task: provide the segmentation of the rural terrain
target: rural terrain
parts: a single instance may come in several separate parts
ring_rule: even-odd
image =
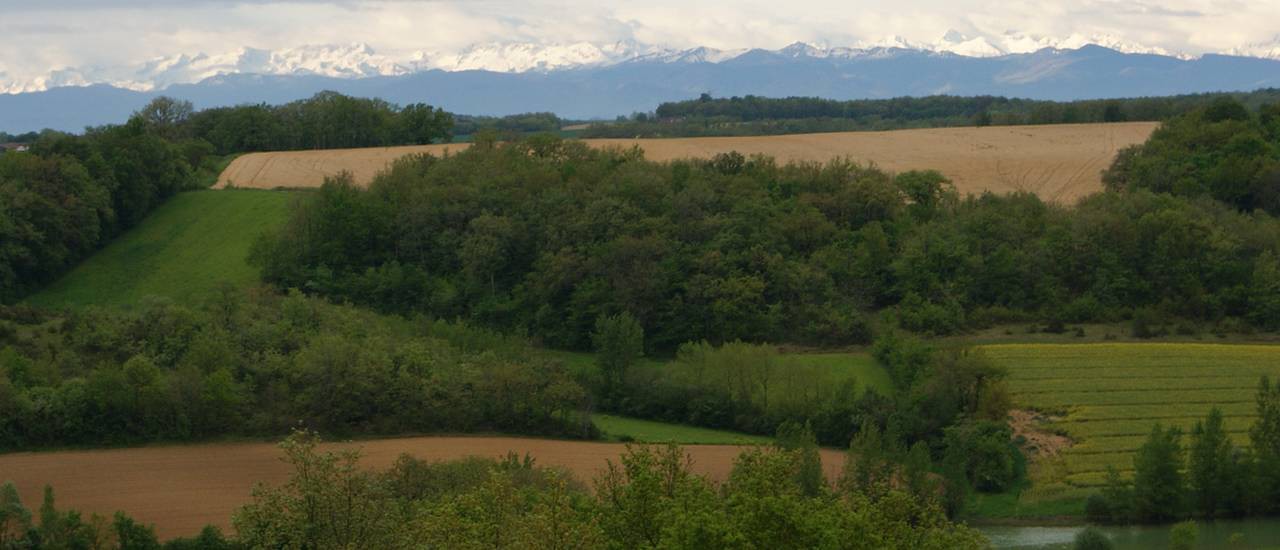
[[[853,132],[751,137],[639,139],[586,139],[594,147],[641,147],[649,160],[662,161],[690,158],[710,158],[720,153],[764,154],[780,162],[801,161],[823,162],[844,157],[895,172],[934,169],[951,179],[961,194],[1031,192],[1048,201],[1067,204],[1102,189],[1100,175],[1120,149],[1144,142],[1158,124],[1146,122],[1122,123],[896,130],[883,132]],[[441,155],[466,149],[467,143],[313,151],[251,153],[235,159],[219,177],[217,186],[258,189],[319,187],[326,177],[349,171],[357,183],[365,184],[397,158],[414,153]]]
[[[383,527],[363,543],[485,529],[494,513],[514,527],[565,517],[570,534],[652,540],[671,535],[751,540],[788,522],[813,541],[847,532],[852,509],[863,533],[898,533],[897,548],[922,535],[939,547],[982,548],[976,525],[1002,522],[1123,524],[1275,517],[1280,506],[1280,287],[1280,105],[1246,105],[1228,97],[1193,98],[1162,122],[984,126],[756,136],[576,140],[476,119],[481,146],[450,143],[453,115],[420,103],[404,107],[329,93],[283,106],[254,105],[169,116],[190,107],[161,99],[125,124],[87,133],[35,135],[32,150],[0,157],[0,224],[0,495],[34,509],[51,486],[60,507],[108,518],[120,510],[162,538],[197,536],[210,524],[232,536],[223,547],[283,545],[300,524],[294,498],[339,502]],[[369,127],[344,131],[348,113]],[[1098,118],[1118,112],[1099,103]]]
[[[0,472],[15,483],[26,502],[38,502],[43,486],[52,483],[58,489],[59,504],[105,516],[122,509],[138,520],[157,525],[157,534],[163,538],[195,535],[208,524],[229,528],[232,513],[249,502],[255,484],[279,485],[288,480],[292,468],[280,460],[280,448],[272,443],[230,443],[223,444],[157,447],[95,451],[64,451],[40,453],[13,453],[0,455]],[[626,446],[619,443],[558,441],[502,437],[417,437],[325,444],[323,451],[357,447],[362,453],[362,467],[382,469],[391,466],[400,455],[407,454],[423,460],[444,461],[476,456],[497,458],[513,453],[535,457],[537,465],[564,469],[583,481],[600,476],[609,460],[617,462]],[[694,472],[723,482],[742,448],[734,445],[686,445]],[[845,457],[842,452],[823,450],[822,463],[828,475],[836,476]]]

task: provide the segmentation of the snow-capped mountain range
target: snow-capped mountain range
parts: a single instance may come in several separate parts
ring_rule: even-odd
[[[382,53],[363,43],[339,45],[314,45],[274,50],[245,47],[216,54],[198,53],[160,57],[130,66],[56,68],[41,76],[25,79],[11,78],[0,71],[0,93],[12,94],[41,91],[61,87],[101,84],[141,92],[160,91],[172,85],[196,83],[217,76],[240,74],[277,75],[306,75],[350,79],[402,75],[433,70],[452,72],[477,70],[506,73],[547,72],[611,66],[631,62],[694,63],[720,63],[737,58],[751,50],[722,50],[704,47],[676,49],[625,41],[603,44],[584,42],[549,44],[521,43],[479,44],[452,52],[428,50]],[[792,57],[843,59],[880,56],[900,50],[983,58],[1035,52],[1045,49],[1074,50],[1092,44],[1125,53],[1152,54],[1192,60],[1195,56],[1130,42],[1110,35],[1073,35],[1059,39],[1012,32],[996,35],[970,36],[953,30],[933,42],[918,42],[895,36],[843,46],[816,45],[799,42],[773,52]],[[1244,45],[1222,53],[1236,56],[1280,59],[1280,35],[1273,42]]]

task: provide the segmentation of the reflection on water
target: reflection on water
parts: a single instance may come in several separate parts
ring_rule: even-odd
[[[1280,519],[1254,519],[1199,523],[1199,536],[1196,548],[1206,550],[1237,550],[1280,549]],[[1013,527],[994,526],[977,528],[991,540],[993,547],[1001,549],[1070,549],[1076,534],[1084,527],[1035,527],[1031,526]],[[1098,528],[1111,539],[1117,550],[1159,549],[1168,547],[1171,525],[1159,526],[1106,526]]]

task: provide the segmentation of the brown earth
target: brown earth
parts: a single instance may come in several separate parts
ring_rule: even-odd
[[[762,153],[783,160],[823,161],[846,156],[861,162],[871,162],[892,172],[916,169],[937,169],[952,179],[961,193],[1030,191],[1049,201],[1069,203],[1101,189],[1100,173],[1109,165],[1119,149],[1145,141],[1157,123],[1128,123],[916,129],[880,132],[853,132],[750,137],[645,139],[599,139],[586,141],[594,146],[641,146],[649,159],[661,161],[695,157],[705,158],[721,152]],[[318,187],[325,176],[350,171],[358,183],[366,184],[391,161],[409,153],[441,154],[465,149],[467,144],[244,154],[233,161],[219,177],[218,187],[232,185],[251,188]]]
[[[234,443],[81,451],[0,454],[0,481],[14,481],[27,508],[38,508],[44,485],[54,486],[57,506],[108,516],[122,510],[143,523],[154,524],[161,539],[195,534],[208,523],[229,530],[232,513],[250,500],[251,488],[257,483],[279,484],[287,480],[290,470],[277,446],[269,443]],[[355,446],[363,450],[362,464],[372,468],[386,468],[404,452],[425,460],[446,460],[469,456],[500,457],[511,451],[531,454],[539,465],[565,467],[581,480],[590,482],[605,466],[608,459],[616,461],[626,447],[621,444],[498,437],[416,437],[324,445],[326,449]],[[696,472],[723,481],[743,447],[724,445],[685,446]],[[835,478],[844,461],[842,452],[823,450],[823,462],[829,478]]]
[[[1026,441],[1021,446],[1032,458],[1039,459],[1056,457],[1063,451],[1070,447],[1074,442],[1068,437],[1045,430],[1042,424],[1054,420],[1035,411],[1014,409],[1009,412],[1009,423],[1015,439],[1020,436]]]

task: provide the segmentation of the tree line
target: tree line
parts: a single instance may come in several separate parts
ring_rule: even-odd
[[[207,141],[220,154],[266,151],[417,145],[449,141],[454,122],[452,114],[422,103],[399,106],[380,99],[359,98],[325,90],[309,98],[280,105],[254,104],[212,108],[195,111],[189,102],[161,99],[177,104],[178,116],[172,119],[173,132]]]
[[[451,157],[410,156],[394,164],[366,189],[336,177],[297,205],[283,229],[256,244],[254,258],[268,282],[392,312],[420,312],[528,334],[553,348],[591,349],[590,335],[599,316],[629,313],[644,328],[646,349],[673,352],[684,342],[781,341],[821,345],[868,344],[878,329],[895,326],[923,334],[952,334],[997,324],[1041,322],[1057,328],[1069,323],[1132,321],[1140,337],[1171,330],[1234,332],[1280,329],[1280,222],[1270,215],[1200,195],[1171,194],[1158,187],[1117,186],[1070,206],[1050,204],[1029,193],[959,197],[948,181],[935,171],[891,174],[845,160],[779,165],[770,158],[723,154],[711,159],[654,163],[636,149],[593,150],[582,143],[542,136],[503,144],[484,142]],[[1234,178],[1211,179],[1211,163],[1186,171],[1187,179],[1240,183]],[[1124,155],[1107,177],[1110,182],[1125,173],[1133,155]],[[1267,141],[1255,161],[1270,163],[1276,141]],[[1185,124],[1206,136],[1214,126]],[[1204,116],[1203,108],[1185,116],[1188,121]]]
[[[531,457],[473,458],[447,462],[426,462],[404,455],[386,471],[371,471],[358,466],[359,451],[319,452],[313,435],[296,434],[280,445],[294,473],[285,485],[255,489],[252,501],[233,515],[234,537],[209,527],[197,537],[171,541],[162,548],[211,550],[250,548],[470,548],[624,549],[647,548],[721,548],[982,549],[988,543],[976,530],[948,522],[929,492],[934,480],[916,471],[894,480],[876,476],[870,464],[851,455],[839,479],[826,480],[816,446],[798,433],[780,446],[744,450],[726,480],[719,484],[692,472],[690,460],[679,447],[632,446],[593,481],[591,490],[562,470],[538,466]],[[38,524],[18,499],[12,485],[0,486],[0,540],[21,548],[64,548],[57,543],[73,541],[86,547],[148,550],[161,548],[152,530],[119,513],[108,529],[94,530],[106,520],[41,512]]]
[[[1249,431],[1249,445],[1242,448],[1233,443],[1225,429],[1223,414],[1216,407],[1191,430],[1188,446],[1182,446],[1183,432],[1175,427],[1155,426],[1133,460],[1134,473],[1131,480],[1123,479],[1114,467],[1109,467],[1106,486],[1087,501],[1086,513],[1091,520],[1103,522],[1161,522],[1193,517],[1212,519],[1224,517],[1273,516],[1280,513],[1280,385],[1274,385],[1264,376],[1256,394],[1257,418]]]
[[[1267,104],[1253,112],[1239,102],[1220,98],[1205,107],[1170,120],[1155,131],[1147,142],[1122,151],[1103,181],[1113,191],[1144,189],[1188,197],[1208,197],[1231,205],[1244,212],[1260,210],[1280,216],[1280,103]]]
[[[852,446],[855,455],[885,463],[877,468],[906,464],[947,479],[942,501],[949,515],[961,513],[967,491],[1000,492],[1013,487],[1025,474],[1024,459],[1005,420],[1012,402],[1004,381],[1007,373],[975,349],[938,347],[906,334],[890,332],[877,339],[871,350],[876,360],[890,375],[893,387],[872,389],[851,378],[833,384],[825,366],[809,368],[781,364],[776,350],[770,345],[733,342],[717,347],[702,341],[685,343],[670,363],[640,363],[644,334],[637,321],[625,314],[600,318],[591,339],[595,342],[597,372],[579,378],[592,392],[600,409],[626,416],[765,435],[788,431],[788,426],[802,426],[815,442],[832,447]]]
[[[337,435],[490,431],[570,437],[595,437],[594,428],[582,414],[588,396],[560,363],[538,355],[523,340],[451,323],[387,318],[351,307],[337,306],[297,294],[226,290],[203,307],[187,308],[159,299],[145,301],[133,310],[73,310],[55,313],[16,305],[0,309],[0,451],[77,445],[120,445],[162,441],[190,441],[229,435],[280,435],[299,425]]]
[[[0,303],[10,303],[52,281],[119,234],[135,225],[166,199],[179,191],[197,187],[213,169],[209,147],[196,141],[167,139],[162,130],[144,116],[134,116],[126,124],[90,129],[78,136],[47,131],[32,144],[31,152],[0,154]]]
[[[454,115],[453,134],[460,136],[470,136],[485,130],[508,134],[555,133],[560,131],[566,122],[553,113],[547,112],[509,115],[501,117],[466,115]]]
[[[39,133],[33,131],[20,134],[11,134],[6,132],[0,131],[0,143],[32,143],[39,137]]]
[[[1280,100],[1280,89],[1262,89],[1246,93],[1193,94],[1173,96],[1071,101],[1067,102],[988,96],[963,97],[947,95],[857,100],[834,100],[811,97],[770,98],[757,96],[717,98],[705,93],[697,99],[660,104],[653,113],[638,113],[611,123],[594,123],[583,133],[584,137],[612,137],[616,138],[766,135],[817,132],[882,130],[937,127],[1149,121],[1164,121],[1224,98],[1231,98],[1253,109]]]
[[[198,140],[220,155],[250,152],[419,145],[451,142],[455,135],[468,136],[482,132],[493,132],[502,135],[519,135],[542,132],[559,132],[563,120],[551,113],[527,113],[500,117],[456,115],[423,103],[415,103],[402,106],[379,99],[354,97],[326,90],[309,98],[278,105],[250,104],[196,110],[190,102],[160,96],[140,111],[141,116],[150,120],[170,138]]]

